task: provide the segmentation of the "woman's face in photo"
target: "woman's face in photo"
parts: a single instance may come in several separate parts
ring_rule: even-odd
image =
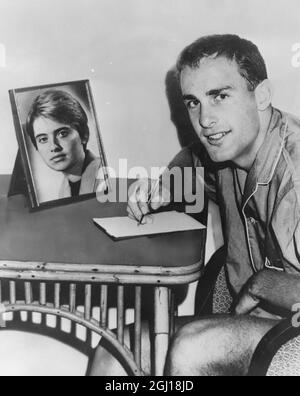
[[[81,171],[85,156],[84,145],[87,142],[83,142],[79,134],[79,132],[69,125],[60,123],[60,122],[44,117],[38,117],[33,124],[34,133],[37,149],[45,163],[53,170],[68,173],[78,174],[79,169]]]

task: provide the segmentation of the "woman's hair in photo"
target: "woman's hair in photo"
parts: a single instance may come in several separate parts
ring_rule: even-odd
[[[86,150],[86,145],[89,138],[89,134],[88,119],[85,111],[79,101],[73,97],[70,93],[62,90],[49,89],[37,97],[34,101],[28,115],[26,125],[26,130],[35,148],[37,149],[37,145],[34,133],[33,125],[35,120],[40,117],[47,118],[70,126],[74,129],[77,130],[82,140],[86,141],[84,147]]]

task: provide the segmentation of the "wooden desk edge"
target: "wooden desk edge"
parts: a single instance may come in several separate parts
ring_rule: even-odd
[[[143,266],[93,265],[75,264],[53,263],[10,261],[0,260],[0,278],[5,279],[33,281],[35,280],[44,281],[64,281],[94,283],[121,284],[158,285],[164,286],[191,283],[199,279],[203,271],[203,260],[191,265],[180,267],[149,267]]]

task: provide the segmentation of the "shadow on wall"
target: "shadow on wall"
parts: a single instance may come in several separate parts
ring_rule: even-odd
[[[201,161],[202,165],[208,170],[212,171],[216,170],[216,164],[212,162],[207,153],[205,148],[202,144],[191,123],[188,112],[183,101],[179,78],[176,66],[173,66],[167,73],[165,81],[166,94],[170,110],[170,118],[176,128],[178,140],[182,148],[190,145],[193,152]]]
[[[176,66],[174,66],[167,73],[165,82],[166,88],[166,93],[169,104],[171,115],[171,119],[176,128],[177,132],[177,136],[181,147],[185,147],[192,143],[196,143],[200,144],[199,139],[193,127],[189,117],[188,112],[183,102],[179,78]]]
[[[182,147],[185,147],[194,142],[200,141],[190,121],[188,113],[182,99],[182,95],[181,90],[178,73],[174,65],[167,73],[165,81],[166,93],[170,109],[171,119],[176,128],[179,142]]]

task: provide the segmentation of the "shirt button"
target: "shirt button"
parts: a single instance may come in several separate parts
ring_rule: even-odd
[[[251,217],[247,219],[249,220],[248,221],[253,225],[254,225],[256,224],[256,220],[252,217]]]

